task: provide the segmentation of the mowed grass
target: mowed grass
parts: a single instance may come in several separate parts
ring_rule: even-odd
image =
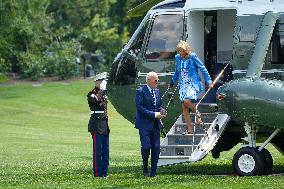
[[[240,146],[236,147],[228,152],[222,152],[220,159],[213,159],[210,155],[200,162],[190,164],[188,163],[174,166],[158,168],[158,176],[154,178],[146,178],[142,176],[141,171],[140,145],[137,130],[133,128],[133,125],[116,112],[109,102],[109,120],[111,132],[110,137],[110,160],[109,177],[106,179],[94,178],[92,174],[92,143],[91,138],[87,131],[87,125],[89,117],[89,111],[86,99],[86,93],[94,86],[92,81],[73,81],[71,82],[55,82],[38,85],[27,83],[0,86],[0,188],[243,188],[284,188],[284,177],[278,175],[249,177],[227,176],[220,176],[220,174],[230,175],[233,171],[231,164],[233,155]],[[273,155],[274,163],[274,173],[284,172],[284,158],[271,144],[268,148]]]

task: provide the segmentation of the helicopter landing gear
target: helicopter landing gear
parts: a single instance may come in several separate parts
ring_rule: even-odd
[[[270,174],[272,171],[273,165],[273,161],[272,157],[270,153],[265,147],[271,140],[280,130],[281,129],[276,129],[270,136],[260,147],[256,147],[256,126],[254,125],[250,126],[247,122],[245,125],[245,130],[248,136],[243,139],[248,142],[247,146],[240,149],[236,152],[233,158],[232,164],[235,171],[238,175],[243,176],[265,175]]]
[[[261,175],[263,171],[263,166],[264,158],[261,152],[256,149],[257,148],[248,147],[244,147],[239,150],[236,153],[233,158],[233,166],[236,173],[242,176],[248,176]]]
[[[264,158],[264,164],[263,173],[261,174],[266,175],[267,175],[271,173],[272,171],[273,165],[273,161],[272,157],[270,153],[267,149],[263,148],[265,149],[261,149],[263,150],[259,152],[263,153],[262,154]]]
[[[267,175],[271,173],[272,171],[273,165],[273,161],[272,157],[270,153],[267,149],[262,149],[262,151],[259,151],[258,149],[250,147],[243,147],[234,155],[233,162],[233,166],[235,171],[238,175],[245,176],[263,175]]]

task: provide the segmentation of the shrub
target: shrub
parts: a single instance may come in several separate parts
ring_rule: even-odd
[[[0,83],[3,82],[7,81],[8,80],[5,74],[1,73],[0,74]]]
[[[25,53],[19,53],[17,57],[20,63],[20,75],[24,78],[31,78],[32,80],[36,80],[43,76],[44,75],[43,70],[42,58],[38,55],[24,52]]]
[[[59,44],[57,44],[48,49],[48,52],[46,52],[43,58],[44,62],[43,61],[44,69],[44,74],[50,76],[58,76],[62,79],[67,79],[71,77],[75,77],[79,75],[79,66],[76,62],[76,53],[77,55],[79,50],[76,48],[80,45],[75,41],[71,41],[67,42],[61,42],[59,46]]]
[[[75,62],[75,57],[72,56],[74,55],[71,55],[65,52],[61,52],[59,56],[57,57],[56,64],[56,75],[57,75],[62,79],[66,79],[72,77],[74,77],[78,75],[78,66]]]
[[[9,71],[10,66],[9,62],[7,62],[2,58],[0,58],[0,72],[5,73]]]
[[[44,69],[43,71],[45,76],[56,76],[56,63],[57,65],[56,60],[57,58],[55,53],[51,52],[47,52],[47,54],[46,52],[43,58],[43,63]]]

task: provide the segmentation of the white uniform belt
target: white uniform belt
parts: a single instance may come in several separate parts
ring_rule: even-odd
[[[103,111],[91,111],[91,114],[95,113],[96,114],[101,114],[106,112]]]

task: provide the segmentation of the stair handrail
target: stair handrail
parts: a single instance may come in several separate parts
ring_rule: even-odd
[[[169,84],[168,87],[162,96],[161,99],[163,99],[165,95],[168,91],[170,88]]]
[[[175,93],[177,88],[178,88],[178,83],[174,90],[173,94],[171,96],[165,109],[166,114],[167,112],[167,110],[172,99]],[[165,138],[166,134],[166,133],[164,125],[162,121],[162,119],[160,119],[161,125],[162,134],[163,134]],[[163,98],[168,91],[170,87],[169,85],[165,92],[162,96],[161,99],[163,99]]]
[[[179,84],[178,83],[174,90],[172,95],[171,96],[165,109],[166,111],[168,109],[169,105],[172,100],[177,88],[178,88]]]
[[[196,105],[196,111],[198,111],[198,107],[201,102],[202,102],[209,92],[214,86],[216,83],[220,78],[225,70],[229,64],[228,62],[224,68],[223,68],[219,74],[215,79],[206,92],[199,101]]]

